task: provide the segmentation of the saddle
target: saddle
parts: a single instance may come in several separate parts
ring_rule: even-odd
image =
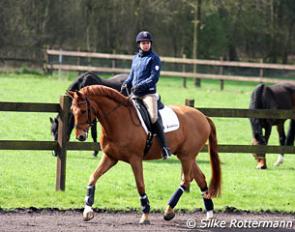
[[[156,133],[153,128],[153,126],[147,109],[143,102],[143,100],[139,98],[133,98],[132,101],[134,105],[141,123],[141,124],[145,131],[147,135],[146,143],[144,151],[144,156],[147,154],[150,149],[152,145],[152,141],[153,137]],[[159,97],[158,104],[158,119],[161,123],[163,128],[163,132],[169,132],[175,130],[179,128],[179,121],[174,111],[170,108],[166,106],[162,103],[160,98]]]

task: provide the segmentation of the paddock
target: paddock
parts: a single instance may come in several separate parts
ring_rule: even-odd
[[[48,221],[54,220],[52,230],[60,225],[65,231],[68,226],[65,222],[66,220],[73,221],[73,226],[98,231],[101,223],[112,228],[122,227],[130,225],[139,228],[137,224],[138,201],[133,184],[133,178],[128,171],[130,170],[129,166],[121,164],[110,172],[110,176],[106,176],[99,188],[96,208],[97,212],[94,224],[83,224],[80,208],[83,204],[83,197],[85,193],[85,180],[99,161],[100,154],[97,159],[91,157],[90,152],[97,144],[72,142],[66,143],[66,162],[64,168],[66,175],[61,175],[60,181],[65,176],[65,186],[64,192],[54,186],[57,186],[56,171],[58,159],[51,156],[50,150],[57,148],[58,144],[49,140],[36,139],[32,140],[15,140],[10,135],[8,139],[0,141],[1,153],[1,170],[3,174],[0,184],[7,187],[2,189],[3,195],[0,206],[5,210],[19,208],[21,204],[26,210],[16,211],[5,221],[20,217],[24,217],[14,224],[26,227],[30,225],[27,231],[42,227],[42,217],[49,217]],[[217,128],[222,141],[219,146],[221,160],[226,171],[224,178],[224,194],[220,199],[216,199],[217,218],[222,217],[223,209],[235,207],[251,212],[259,212],[265,216],[269,212],[282,212],[282,218],[288,218],[294,216],[293,198],[285,196],[292,196],[294,175],[293,163],[294,159],[292,147],[286,147],[282,148],[278,146],[256,147],[248,146],[248,142],[237,137],[238,143],[224,143],[223,134],[224,129],[219,122]],[[174,158],[165,162],[144,162],[148,189],[152,203],[152,224],[150,230],[157,227],[158,223],[171,230],[185,229],[186,215],[183,220],[177,221],[184,211],[190,217],[197,208],[195,216],[199,221],[204,213],[198,211],[202,206],[200,193],[195,187],[191,187],[191,192],[185,195],[180,203],[175,222],[171,221],[171,227],[163,221],[160,213],[165,202],[179,182],[180,169],[179,162]],[[293,112],[252,112],[247,109],[219,107],[209,108],[199,107],[201,100],[198,96],[195,103],[197,108],[217,121],[235,122],[242,119],[244,123],[249,123],[247,118],[252,117],[292,117]],[[43,116],[50,107],[50,113],[55,114],[61,110],[60,103],[45,103],[19,102],[7,101],[1,103],[1,115],[36,115],[36,119]],[[278,168],[271,167],[266,171],[257,171],[251,163],[255,162],[249,153],[256,149],[261,149],[270,153],[279,153],[283,149],[286,154],[286,164]],[[208,165],[206,150],[204,150],[198,161],[205,170]],[[74,209],[73,216],[71,210],[66,212],[52,211],[47,212],[41,209],[54,207],[60,209]],[[244,180],[242,176],[251,177],[244,187],[240,180]],[[30,135],[30,126],[20,127],[20,129]],[[71,218],[64,218],[56,224],[58,218],[69,213]],[[49,119],[44,123],[45,131],[49,133]],[[280,183],[290,183],[289,187],[284,186],[276,190]],[[170,91],[172,87],[170,82],[162,84]],[[33,198],[21,203],[22,196]],[[166,185],[162,186],[154,182],[156,178]],[[113,186],[109,180],[118,177]],[[39,176],[50,178],[45,180],[39,180]],[[271,161],[276,155],[269,154]],[[226,97],[228,89],[221,94]],[[19,190],[23,190],[21,195],[17,195]],[[263,192],[260,191],[259,186],[263,186]],[[35,223],[30,220],[36,216]],[[101,212],[107,212],[108,218]],[[9,181],[18,176],[13,182]],[[225,211],[227,215],[231,211]],[[131,218],[125,218],[125,214]],[[52,84],[56,85],[55,79]],[[230,95],[237,92],[230,92]],[[232,131],[236,135],[240,134]],[[265,198],[261,202],[261,197]],[[284,198],[279,197],[283,194]],[[199,90],[194,93],[203,91]],[[10,179],[5,178],[7,175]],[[265,180],[269,181],[268,185]]]

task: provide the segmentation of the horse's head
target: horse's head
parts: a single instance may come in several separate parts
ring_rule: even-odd
[[[54,118],[51,118],[50,116],[51,130],[51,135],[54,141],[57,141],[58,137],[58,116]],[[55,149],[53,152],[52,150],[52,154],[55,156],[57,156]]]
[[[51,130],[51,135],[54,141],[57,141],[58,135],[58,120],[57,116],[56,118],[51,118],[50,116]]]
[[[88,130],[95,118],[95,116],[92,110],[91,109],[90,103],[89,101],[85,95],[79,91],[75,92],[69,91],[67,93],[72,99],[72,105],[71,109],[74,116],[75,126],[75,133],[76,137],[79,141],[83,141],[87,140]]]

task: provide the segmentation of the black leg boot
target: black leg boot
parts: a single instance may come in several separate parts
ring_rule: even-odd
[[[158,118],[157,122],[153,124],[153,128],[154,130],[157,134],[158,139],[161,147],[162,147],[162,155],[163,159],[166,159],[170,157],[171,155],[171,153],[166,143],[166,141],[163,130],[162,122],[161,118]]]

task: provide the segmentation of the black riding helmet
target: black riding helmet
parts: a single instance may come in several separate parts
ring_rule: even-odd
[[[146,31],[142,31],[138,33],[136,37],[136,43],[140,43],[142,41],[148,41],[152,42],[152,36],[150,32]]]

